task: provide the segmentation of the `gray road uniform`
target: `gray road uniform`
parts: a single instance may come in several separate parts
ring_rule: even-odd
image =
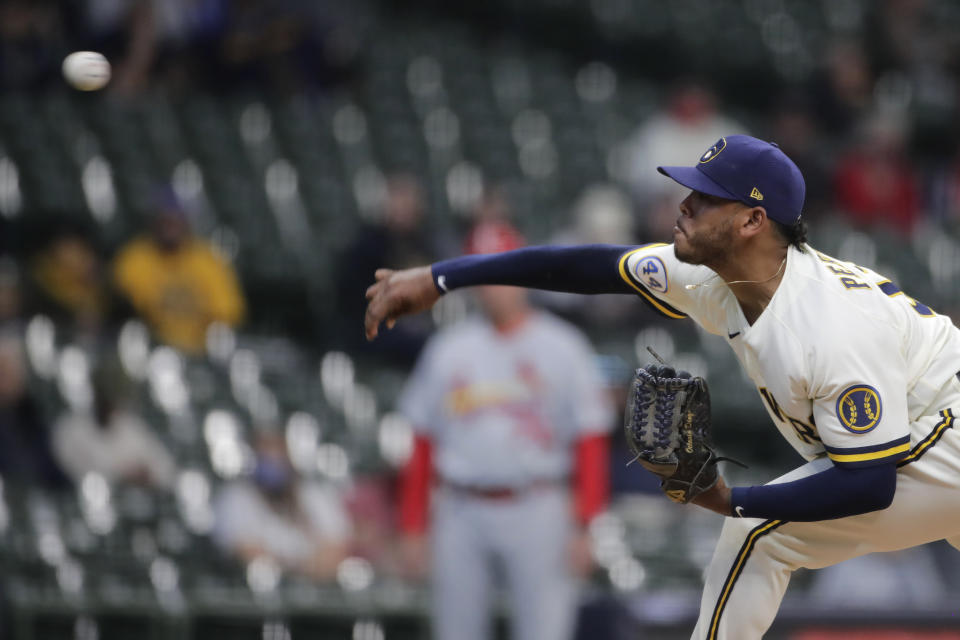
[[[515,640],[567,640],[572,634],[577,608],[577,583],[568,566],[566,551],[573,529],[573,514],[568,486],[573,464],[573,445],[578,438],[607,430],[613,420],[590,345],[578,330],[547,313],[535,312],[517,329],[504,335],[481,318],[468,320],[437,335],[428,343],[402,395],[399,408],[432,443],[437,483],[432,508],[432,550],[435,638],[439,640],[483,640],[488,637],[494,575],[503,575],[509,596]]]

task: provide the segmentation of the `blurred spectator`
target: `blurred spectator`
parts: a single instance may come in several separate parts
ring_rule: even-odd
[[[51,451],[48,431],[39,407],[29,393],[26,384],[27,375],[22,344],[15,336],[0,336],[0,476],[6,482],[18,485],[56,489],[68,487],[70,482],[57,463]]]
[[[82,25],[81,47],[103,52],[114,65],[113,91],[126,95],[138,93],[156,81],[172,89],[196,87],[232,91],[240,87],[253,87],[288,93],[311,87],[334,84],[348,77],[361,49],[361,25],[357,23],[350,3],[320,3],[289,0],[81,0],[75,8],[75,23]]]
[[[514,198],[518,194],[505,184],[498,184],[492,183],[484,185],[479,196],[466,211],[464,215],[457,217],[456,224],[446,229],[436,229],[435,234],[435,248],[440,257],[448,257],[451,253],[459,254],[463,248],[462,239],[469,236],[476,227],[501,224],[513,225],[515,221]],[[437,240],[444,231],[450,232],[441,240]]]
[[[375,343],[367,343],[363,338],[362,321],[366,307],[365,290],[373,282],[376,269],[381,268],[399,269],[431,262],[439,257],[436,236],[428,226],[424,225],[425,197],[420,181],[412,174],[396,174],[388,178],[384,204],[380,221],[362,227],[339,261],[338,301],[344,323],[343,334],[351,347],[356,350],[373,351],[405,366],[411,365],[433,329],[433,324],[428,314],[417,316],[385,333]]]
[[[132,307],[149,325],[159,340],[192,354],[199,354],[204,350],[206,330],[215,321],[231,326],[239,325],[244,315],[245,304],[236,275],[231,266],[208,242],[192,234],[187,216],[172,191],[165,191],[159,199],[158,210],[150,233],[134,239],[121,249],[114,262],[114,278],[119,291],[129,302]]]
[[[310,4],[291,0],[234,0],[227,5],[223,31],[220,35],[216,53],[219,77],[215,79],[225,88],[234,89],[238,86],[253,85],[288,94],[304,87],[325,84],[334,72],[327,64],[323,41],[314,23]]]
[[[960,148],[952,162],[947,164],[943,171],[938,174],[932,184],[931,204],[936,216],[944,222],[952,230],[960,230]]]
[[[957,115],[960,104],[960,86],[957,63],[960,52],[956,14],[951,15],[946,7],[956,8],[956,2],[938,0],[885,0],[876,11],[871,12],[872,21],[870,35],[865,41],[878,75],[875,91],[878,105],[890,99],[909,107],[911,120],[910,135],[910,150],[915,157],[940,159],[951,154],[960,134]]]
[[[633,245],[637,243],[635,231],[635,221],[629,198],[616,185],[596,184],[587,187],[574,204],[572,209],[573,221],[569,227],[559,230],[547,243],[561,245],[595,244]],[[533,293],[534,300],[580,325],[585,325],[591,329],[603,331],[620,328],[636,328],[637,315],[643,304],[638,298],[614,294],[589,296],[555,292],[538,291]]]
[[[928,0],[885,0],[879,4],[878,9],[870,13],[870,37],[865,44],[878,68],[909,68],[920,59],[926,57],[942,43],[937,42],[936,18],[931,10],[933,3]]]
[[[505,187],[499,186],[485,188],[472,211],[470,217],[471,224],[474,226],[487,223],[508,222],[512,219],[512,212],[509,199]]]
[[[393,474],[384,473],[370,474],[354,478],[346,497],[346,504],[352,527],[352,532],[350,546],[351,554],[365,558],[379,571],[396,574],[398,570],[396,536],[397,532],[395,518],[395,486]]]
[[[158,82],[171,89],[190,87],[208,87],[211,81],[220,79],[207,68],[215,57],[216,44],[224,28],[227,13],[232,3],[219,0],[83,0],[77,18],[84,30],[82,46],[103,52],[113,64],[115,74],[110,86],[113,91],[126,95],[135,94]]]
[[[103,264],[88,235],[76,227],[64,226],[55,230],[44,246],[30,261],[30,271],[34,310],[48,315],[76,336],[96,335],[107,320],[110,312],[111,302]]]
[[[633,135],[629,143],[629,182],[644,223],[645,241],[667,241],[678,214],[676,203],[683,199],[686,189],[670,181],[664,181],[655,168],[659,165],[683,164],[691,157],[697,157],[724,135],[748,133],[744,127],[718,111],[715,96],[707,87],[695,82],[687,81],[675,87],[668,98],[666,108],[651,116]]]
[[[331,579],[348,552],[351,526],[342,497],[334,485],[299,478],[289,462],[285,438],[279,433],[263,429],[255,437],[256,465],[250,480],[236,480],[224,486],[216,497],[214,506],[216,519],[214,537],[218,544],[245,563],[263,555],[271,558],[286,570],[321,580]]]
[[[145,89],[150,79],[150,72],[157,55],[157,31],[154,7],[162,4],[151,0],[83,0],[75,6],[79,39],[77,44],[80,48],[98,51],[106,56],[112,67],[110,90],[125,94],[131,94]]]
[[[591,346],[574,327],[529,306],[524,289],[488,286],[476,290],[484,314],[435,335],[423,353],[401,397],[400,408],[417,430],[414,453],[403,474],[401,493],[402,558],[408,575],[425,573],[428,555],[432,556],[434,639],[439,640],[482,640],[490,637],[494,567],[502,568],[511,604],[512,637],[516,640],[566,640],[572,637],[578,606],[578,580],[593,568],[586,525],[605,507],[608,484],[606,431],[612,422]],[[520,235],[502,222],[478,226],[467,241],[467,253],[489,253],[521,247]],[[431,477],[436,475],[438,487],[430,514]],[[428,512],[432,523],[431,546],[427,545]]]
[[[22,328],[21,323],[22,300],[19,269],[16,262],[12,258],[6,257],[0,257],[0,335],[9,334],[18,336]]]
[[[832,204],[832,192],[830,182],[830,149],[824,143],[819,126],[805,100],[801,96],[788,94],[774,114],[770,141],[775,142],[797,165],[803,174],[806,185],[806,193],[803,214],[807,220],[817,220]]]
[[[602,184],[594,184],[585,189],[573,206],[573,226],[557,235],[557,239],[565,244],[589,244],[593,243],[624,244],[630,245],[635,244],[635,225],[630,202],[624,193],[617,186]]]
[[[902,127],[896,119],[877,115],[863,124],[860,140],[853,150],[839,161],[834,180],[837,207],[854,223],[864,227],[883,226],[908,235],[921,215],[920,188],[919,181],[906,155]]]
[[[0,0],[0,88],[4,91],[39,89],[50,81],[59,79],[60,67],[63,57],[69,52],[65,40],[63,17],[57,2],[53,0]]]
[[[824,58],[824,68],[813,79],[810,95],[815,99],[815,110],[819,121],[830,134],[837,136],[847,135],[855,126],[857,121],[868,111],[872,104],[874,80],[867,58],[860,44],[854,40],[846,38],[835,42],[828,48]]]
[[[165,489],[172,488],[175,477],[176,466],[171,455],[145,422],[131,407],[129,382],[117,367],[103,366],[93,375],[93,406],[90,412],[71,411],[60,416],[54,425],[53,450],[62,466],[78,485],[86,473],[98,473],[111,482],[127,482]]]
[[[79,18],[84,28],[82,47],[102,52],[110,60],[112,67],[111,90],[124,94],[132,94],[144,90],[148,85],[151,70],[157,57],[158,35],[156,9],[164,4],[151,0],[83,0],[80,7],[81,13]]]

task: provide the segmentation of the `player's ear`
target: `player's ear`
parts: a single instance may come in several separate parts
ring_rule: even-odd
[[[758,233],[766,226],[768,221],[766,212],[764,207],[760,206],[756,206],[746,208],[741,212],[740,229],[741,234],[745,236],[752,236]]]

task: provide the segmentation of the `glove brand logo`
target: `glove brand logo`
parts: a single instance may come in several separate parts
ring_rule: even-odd
[[[726,146],[726,142],[725,138],[720,138],[716,143],[701,156],[699,162],[704,163],[709,162],[715,158],[719,153],[723,151]]]
[[[686,492],[680,489],[666,490],[666,494],[668,498],[675,502],[681,503],[685,503]]]
[[[882,417],[882,403],[878,391],[873,387],[866,385],[854,385],[843,391],[837,401],[836,408],[837,415],[843,427],[853,433],[862,434],[870,431],[876,427]]]
[[[688,411],[686,415],[685,431],[686,439],[685,449],[686,453],[691,454],[694,452],[694,445],[693,422],[695,415],[693,411]]]

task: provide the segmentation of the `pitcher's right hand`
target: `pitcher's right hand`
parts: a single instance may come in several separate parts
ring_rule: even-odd
[[[364,319],[366,339],[370,342],[378,336],[380,323],[385,323],[387,329],[391,329],[399,317],[417,313],[429,309],[441,296],[434,282],[430,265],[397,271],[386,269],[378,269],[375,274],[376,282],[367,289],[366,296],[368,303]]]

